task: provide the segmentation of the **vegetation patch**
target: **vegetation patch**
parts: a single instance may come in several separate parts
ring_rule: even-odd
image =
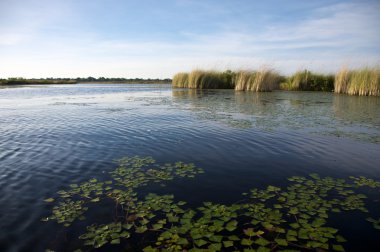
[[[284,90],[297,91],[330,91],[334,90],[334,76],[332,75],[317,74],[307,70],[299,71],[292,75],[287,78],[285,82],[281,83],[280,88]]]
[[[336,74],[335,79],[335,93],[343,93],[353,95],[376,96],[380,95],[380,68],[366,68],[355,70],[350,70],[343,68]]]
[[[290,76],[284,77],[280,75],[275,71],[271,69],[262,69],[258,71],[241,71],[233,72],[229,70],[223,72],[213,71],[195,70],[189,73],[179,73],[174,76],[172,83],[173,87],[182,88],[209,89],[215,89],[219,88],[228,89],[234,89],[240,91],[258,91],[256,92],[278,90],[278,89],[292,91],[323,91],[341,93],[353,95],[376,96],[380,95],[380,70],[378,67],[368,68],[350,70],[344,68],[335,74],[327,74],[315,73],[308,70],[299,71]]]
[[[220,72],[214,71],[194,70],[189,73],[177,73],[173,78],[172,86],[178,88],[183,88],[204,89],[229,89],[233,88],[233,73],[230,71]]]
[[[236,73],[235,84],[235,90],[240,91],[257,91],[255,92],[271,91],[279,88],[279,84],[282,78],[279,74],[274,71],[270,69],[263,69],[259,71],[241,71]]]
[[[223,251],[227,250],[252,251],[301,251],[305,250],[324,251],[344,251],[344,243],[346,239],[339,234],[339,230],[328,225],[328,220],[331,213],[339,213],[343,211],[359,211],[367,213],[365,202],[366,195],[354,192],[358,187],[380,188],[380,182],[364,177],[351,177],[347,180],[328,177],[321,177],[317,174],[312,174],[308,177],[293,176],[289,178],[289,185],[284,188],[269,185],[265,189],[255,188],[243,194],[246,199],[236,204],[226,205],[207,201],[195,209],[188,208],[185,201],[176,201],[173,195],[159,195],[150,193],[142,197],[137,189],[154,183],[161,183],[178,178],[193,178],[204,171],[194,165],[181,162],[159,165],[153,158],[136,156],[121,159],[117,168],[110,173],[111,180],[101,181],[93,179],[78,185],[73,183],[68,190],[58,192],[57,199],[49,198],[44,201],[52,205],[52,215],[42,220],[47,221],[54,221],[67,227],[75,221],[83,221],[86,211],[96,208],[100,201],[111,199],[115,201],[119,214],[112,223],[90,224],[78,239],[83,240],[84,248],[97,248],[125,243],[132,239],[144,240],[141,250],[146,251]],[[379,229],[379,221],[369,216],[367,220],[373,224],[374,228]]]

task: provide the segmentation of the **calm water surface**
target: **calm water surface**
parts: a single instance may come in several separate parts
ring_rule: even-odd
[[[329,93],[289,92],[255,93],[220,90],[204,91],[173,89],[168,85],[79,84],[75,85],[28,86],[0,89],[0,251],[43,251],[48,248],[64,251],[72,251],[82,244],[76,238],[81,232],[72,229],[67,233],[54,222],[43,223],[39,219],[50,215],[50,207],[42,200],[54,196],[55,192],[64,189],[71,183],[79,183],[93,177],[100,179],[117,166],[113,160],[126,156],[138,155],[154,157],[158,162],[190,161],[205,170],[205,174],[190,180],[169,183],[164,189],[150,188],[156,193],[171,193],[195,207],[206,201],[211,201],[230,204],[241,199],[241,193],[255,187],[264,187],[270,184],[280,186],[286,185],[286,178],[295,175],[306,175],[315,171],[321,175],[343,178],[353,175],[361,175],[380,180],[380,97],[353,97]],[[362,213],[338,216],[333,223],[348,240],[346,247],[348,251],[377,251],[380,232],[373,229]],[[373,216],[380,217],[380,190],[376,189],[371,191],[372,200],[368,207]],[[106,219],[113,214],[106,209],[99,209],[99,215]]]

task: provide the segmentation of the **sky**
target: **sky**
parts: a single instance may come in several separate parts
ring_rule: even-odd
[[[315,71],[327,73],[335,72],[342,67],[351,67],[380,66],[380,0],[343,1],[339,0],[267,0],[263,1],[249,0],[73,0],[0,0],[0,78],[16,77],[35,78],[58,77],[86,77],[171,78],[176,72],[189,71],[197,68],[217,70],[227,70],[272,68],[283,74],[289,74],[306,68]]]

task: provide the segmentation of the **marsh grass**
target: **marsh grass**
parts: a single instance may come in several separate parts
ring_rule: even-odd
[[[189,79],[189,74],[184,72],[180,72],[182,73],[178,73],[173,77],[172,82],[173,87],[178,88],[184,88],[188,87]]]
[[[271,91],[278,88],[281,78],[279,74],[272,70],[268,69],[264,69],[259,71],[243,71],[233,72],[229,70],[222,72],[216,71],[194,70],[189,73],[178,73],[173,78],[173,87],[178,88],[207,89],[230,89],[252,91]]]
[[[280,88],[284,90],[295,91],[332,91],[334,88],[334,76],[332,75],[317,74],[307,70],[299,71],[294,74],[286,79],[286,81],[280,84]]]
[[[256,72],[252,71],[240,71],[236,73],[234,84],[235,82],[235,90],[248,90],[249,87],[255,78]]]
[[[281,80],[282,77],[276,72],[272,70],[268,69],[265,69],[258,71],[255,76],[255,79],[251,88],[251,90],[256,91],[271,91],[279,88],[279,84]]]
[[[347,91],[348,86],[350,78],[351,73],[348,69],[344,67],[335,75],[334,86],[334,92],[339,93],[346,93]]]
[[[338,72],[335,78],[335,89],[334,89],[336,93],[343,93],[352,95],[369,96],[376,96],[380,95],[380,68],[366,68],[355,70],[349,70],[344,68]]]
[[[195,71],[190,72],[189,77],[188,87],[190,88],[203,89],[225,89],[232,88],[232,72],[230,71],[223,72],[211,71],[197,70],[193,70]]]
[[[278,73],[270,69],[262,69],[258,71],[240,71],[235,74],[235,90],[240,91],[252,91],[261,92],[270,91],[278,89],[281,77]]]
[[[226,72],[221,72],[210,70],[209,71],[196,69],[189,73],[184,73],[184,72],[176,74],[173,78],[172,87],[179,88],[203,89],[229,89],[234,88],[233,82],[235,73],[229,70],[225,71]]]
[[[353,95],[372,96],[376,96],[380,95],[380,67],[368,68],[369,67],[355,70],[350,70],[346,68],[342,68],[335,76],[332,74],[324,74],[312,72],[308,70],[299,71],[288,77],[283,77],[272,69],[266,68],[257,71],[249,70],[242,70],[235,72],[228,70],[223,72],[210,70],[202,70],[198,69],[194,70],[189,73],[182,72],[176,74],[173,78],[172,84],[174,88],[209,89],[234,89],[237,91],[249,91],[264,92],[279,89],[291,91],[323,91],[348,94]]]

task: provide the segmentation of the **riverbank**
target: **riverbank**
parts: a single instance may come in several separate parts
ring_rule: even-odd
[[[11,78],[9,79],[0,79],[0,85],[32,85],[51,84],[76,84],[77,82],[76,80],[70,79],[31,79],[15,78]]]
[[[106,84],[171,84],[173,80],[169,79],[149,79],[135,78],[131,79],[121,78],[106,78],[102,77],[98,78],[89,77],[87,78],[78,78],[74,79],[66,78],[58,78],[36,79],[12,78],[4,79],[0,79],[0,85],[30,85],[53,84],[76,84],[80,83],[93,84],[99,83]]]

